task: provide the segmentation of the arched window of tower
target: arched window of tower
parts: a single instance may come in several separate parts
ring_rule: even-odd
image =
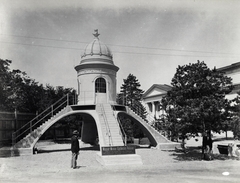
[[[106,93],[106,82],[104,78],[98,78],[97,80],[96,78],[95,85],[95,92],[98,93]]]

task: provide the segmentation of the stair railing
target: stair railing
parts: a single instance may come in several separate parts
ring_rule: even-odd
[[[129,96],[120,95],[119,94],[120,98],[118,98],[118,104],[122,105],[127,106],[135,113],[147,122],[149,122],[146,120],[146,116],[144,116],[144,113],[147,112],[141,104],[140,101],[130,98]]]
[[[166,131],[157,129],[155,125],[156,120],[155,118],[151,116],[152,115],[148,113],[146,116],[148,118],[144,118],[141,114],[145,113],[144,112],[144,109],[141,107],[139,103],[135,102],[133,106],[132,103],[131,105],[132,99],[129,97],[122,96],[121,100],[123,101],[123,105],[124,105],[130,109],[128,110],[131,110],[133,112],[146,122],[150,127],[154,128],[157,132],[166,137],[168,137],[164,134],[166,134]]]
[[[140,105],[140,103],[136,102],[132,104],[132,102],[135,102],[129,97],[127,97],[123,95],[119,95],[120,97],[118,99],[118,104],[126,106],[126,108],[135,114],[146,122],[148,126],[152,128],[157,132],[162,135],[166,138],[170,138],[165,134],[167,134],[166,130],[159,130],[161,129],[157,128],[156,123],[161,122],[155,119],[147,118],[145,118],[152,114],[149,114],[147,111],[146,117],[142,115],[144,113],[143,109],[144,110]]]
[[[61,98],[49,107],[39,114],[34,118],[30,121],[21,127],[21,128],[16,131],[12,133],[12,145],[15,145],[17,141],[18,141],[24,137],[28,134],[32,132],[33,129],[35,129],[46,121],[52,117],[58,112],[65,107],[69,105],[69,93]]]
[[[146,118],[149,124],[153,125],[155,123],[156,119],[149,113],[148,113]]]
[[[107,119],[103,105],[104,104],[99,104],[101,110],[101,114],[102,114],[106,129],[106,135],[108,136],[109,146],[112,146],[113,142],[112,141],[111,133],[109,125]]]
[[[132,99],[130,97],[126,97],[122,96],[122,100],[124,103],[123,105],[127,106],[130,109],[136,114],[140,117],[150,125],[154,127],[154,124],[156,120],[152,115],[143,109],[143,107],[142,107],[140,102],[133,102],[135,103],[131,104]],[[146,116],[144,118],[142,114],[145,112],[147,112]]]
[[[127,136],[123,127],[119,118],[116,114],[116,112],[115,114],[116,109],[114,105],[112,105],[113,109],[113,115],[117,121],[118,123],[120,128],[119,133],[121,136],[123,140],[125,147],[127,144]]]

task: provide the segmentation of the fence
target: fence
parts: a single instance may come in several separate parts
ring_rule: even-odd
[[[13,112],[10,112],[0,111],[0,147],[2,146],[6,146],[11,145],[12,139],[12,133],[17,130],[21,128],[23,126],[29,121],[33,119],[36,115],[37,114],[32,113],[22,113],[17,111]]]

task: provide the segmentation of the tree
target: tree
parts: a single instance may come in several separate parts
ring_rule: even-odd
[[[162,105],[163,109],[165,109],[167,113],[165,121],[167,123],[168,129],[172,131],[173,134],[181,134],[184,139],[187,134],[197,135],[200,132],[204,132],[207,130],[211,130],[217,132],[224,130],[227,121],[230,115],[230,111],[228,109],[230,105],[230,101],[225,98],[225,95],[231,92],[233,88],[231,78],[226,76],[222,73],[218,72],[215,68],[211,70],[207,66],[204,62],[199,61],[196,63],[182,66],[178,66],[178,67],[174,76],[171,83],[173,87],[162,100]]]
[[[11,63],[11,61],[9,60],[4,60],[0,59],[0,109],[5,110],[6,110],[6,101],[9,95],[8,93],[9,89],[10,85],[9,87],[9,83],[11,76],[9,66]]]
[[[12,61],[8,60],[4,60],[0,59],[0,92],[0,99],[1,101],[0,106],[0,110],[7,111],[12,111],[16,109],[20,110],[23,112],[36,112],[37,107],[36,103],[40,98],[39,92],[37,91],[43,90],[43,86],[42,85],[38,85],[38,83],[34,80],[28,77],[26,73],[19,70],[10,70],[10,68],[9,67]]]
[[[144,119],[146,118],[146,110],[142,104],[141,102],[142,96],[144,92],[140,87],[141,85],[135,75],[129,74],[127,78],[123,80],[124,82],[121,87],[121,90],[119,95],[118,93],[117,99],[119,104],[123,104],[130,107],[134,112]],[[144,135],[139,126],[137,126],[134,122],[127,118],[121,117],[120,121],[121,121],[123,127],[128,137],[132,137],[139,138],[143,137]]]
[[[121,87],[120,94],[118,94],[118,100],[120,104],[123,104],[130,107],[131,109],[144,119],[146,118],[146,110],[142,104],[141,103],[142,96],[144,92],[140,87],[141,85],[135,75],[129,74],[127,78],[123,80],[124,82]]]
[[[231,107],[232,117],[231,121],[230,122],[230,127],[233,132],[234,138],[239,139],[240,139],[240,98],[239,94],[240,96],[240,92],[239,90],[238,95],[235,99],[232,100],[233,104]]]
[[[68,93],[75,95],[75,90],[71,88],[65,88],[61,86],[56,88],[48,84],[45,87],[29,77],[28,77],[26,73],[19,70],[10,70],[9,67],[12,61],[8,60],[4,60],[0,59],[0,110],[7,111],[12,111],[16,109],[22,112],[29,112],[34,113],[37,111],[41,112]]]

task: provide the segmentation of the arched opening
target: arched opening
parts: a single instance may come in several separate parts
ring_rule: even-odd
[[[106,93],[106,82],[104,78],[98,78],[97,80],[96,78],[95,85],[95,93]]]
[[[84,113],[77,113],[65,116],[57,121],[50,127],[45,131],[37,142],[34,147],[34,149],[36,149],[38,153],[45,153],[59,151],[70,151],[71,143],[72,132],[77,129],[79,133],[79,140],[80,138],[82,143],[87,144],[83,146],[80,145],[81,150],[84,150],[86,148],[99,151],[99,146],[97,143],[98,137],[98,133],[96,124],[95,120],[90,114]]]
[[[95,82],[95,89],[96,99],[96,103],[107,103],[107,87],[106,80],[104,78],[100,77],[101,78],[97,78]]]
[[[144,145],[155,146],[158,144],[152,135],[145,126],[141,124],[138,120],[124,112],[119,112],[118,115],[119,118],[127,136],[128,136],[128,140],[131,144],[132,143],[134,138],[139,141],[137,142],[140,146],[141,144]],[[130,140],[129,138],[130,136]],[[142,144],[141,142],[142,140]]]
[[[63,141],[67,139],[69,140],[71,137],[72,133],[74,130],[78,130],[80,133],[80,137],[81,135],[81,131],[83,124],[83,118],[81,114],[71,114],[73,115],[68,115],[60,119],[49,128],[43,133],[39,140],[52,140],[57,142],[59,141]]]

